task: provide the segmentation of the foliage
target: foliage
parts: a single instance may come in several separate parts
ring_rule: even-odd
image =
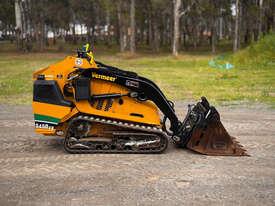
[[[275,69],[275,33],[271,33],[262,37],[259,41],[252,44],[245,49],[240,51],[233,55],[232,59],[234,63],[239,65],[240,66],[245,66],[250,65],[254,67],[261,66],[268,66],[273,67],[274,71]]]
[[[15,26],[15,12],[13,0],[0,0],[0,22],[1,28],[0,26],[0,31],[5,29],[10,28]],[[1,25],[2,24],[4,25]]]
[[[16,39],[17,49],[25,51],[44,51],[46,47],[57,42],[62,50],[64,42],[77,44],[84,39],[94,44],[118,45],[123,44],[120,48],[122,52],[129,47],[131,33],[129,28],[130,22],[130,0],[15,0],[0,0],[0,33],[3,32],[6,39]],[[152,51],[159,52],[165,47],[166,51],[171,50],[171,45],[175,36],[179,38],[177,49],[182,50],[199,49],[199,47],[207,45],[209,51],[211,47],[213,54],[220,49],[219,47],[224,40],[232,42],[232,39],[239,39],[243,45],[247,45],[258,38],[261,33],[267,33],[275,27],[275,20],[274,16],[275,0],[265,0],[261,10],[259,5],[259,1],[251,0],[241,1],[241,16],[240,25],[241,31],[239,35],[234,35],[234,26],[235,19],[232,10],[237,0],[177,0],[182,3],[178,11],[180,20],[177,28],[180,35],[173,34],[174,22],[174,5],[172,0],[136,0],[135,7],[135,42],[138,49],[144,45],[148,46]],[[20,9],[17,11],[22,20],[22,25],[15,31],[15,3]],[[81,25],[83,33],[79,34],[74,30]],[[48,31],[55,36],[50,40],[46,35]],[[262,18],[260,19],[260,11],[262,11]],[[62,39],[58,43],[56,39]],[[12,34],[10,38],[6,37]]]

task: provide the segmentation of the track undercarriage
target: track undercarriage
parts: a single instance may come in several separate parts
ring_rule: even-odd
[[[146,125],[114,120],[88,115],[81,115],[74,118],[69,124],[67,133],[65,138],[64,145],[65,150],[70,153],[161,153],[167,148],[168,142],[166,134],[159,128],[155,126]]]

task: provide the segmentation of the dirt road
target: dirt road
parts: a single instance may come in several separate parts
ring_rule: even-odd
[[[275,110],[259,107],[218,108],[221,114],[224,125],[233,136],[239,137],[240,142],[247,148],[252,157],[214,157],[199,155],[192,152],[175,148],[171,144],[165,153],[160,155],[139,155],[111,154],[73,155],[64,153],[61,140],[55,137],[44,137],[33,133],[32,109],[28,106],[0,106],[0,205],[128,205],[258,205],[275,205]],[[176,106],[178,111],[182,111],[181,118],[184,114],[185,107]]]

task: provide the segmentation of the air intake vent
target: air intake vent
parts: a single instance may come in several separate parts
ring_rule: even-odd
[[[113,104],[114,100],[112,99],[101,99],[99,100],[93,100],[89,101],[91,106],[97,109],[98,110],[102,110],[104,107],[104,111],[109,111]]]
[[[99,110],[101,110],[103,106],[104,100],[98,100],[97,103],[96,109]]]
[[[113,101],[113,99],[108,99],[106,104],[105,107],[104,111],[110,111],[108,110],[112,107]]]

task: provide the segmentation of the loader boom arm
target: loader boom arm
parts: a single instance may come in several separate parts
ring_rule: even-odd
[[[137,75],[136,73],[123,70],[97,62],[96,63],[99,68],[94,68],[84,69],[78,68],[83,76],[87,79],[95,78],[99,78],[104,80],[113,82],[129,89],[130,93],[135,92],[134,98],[136,98],[141,101],[151,100],[160,110],[164,116],[163,126],[165,131],[165,121],[167,117],[170,121],[170,132],[166,131],[167,134],[171,135],[176,144],[182,147],[187,147],[190,149],[203,154],[216,155],[230,155],[239,156],[246,155],[245,151],[227,132],[224,128],[220,120],[219,114],[215,108],[209,104],[206,98],[202,97],[200,102],[193,105],[189,105],[188,113],[183,121],[179,121],[173,107],[170,102],[155,83],[148,79]],[[120,95],[118,94],[108,94],[114,96]]]

